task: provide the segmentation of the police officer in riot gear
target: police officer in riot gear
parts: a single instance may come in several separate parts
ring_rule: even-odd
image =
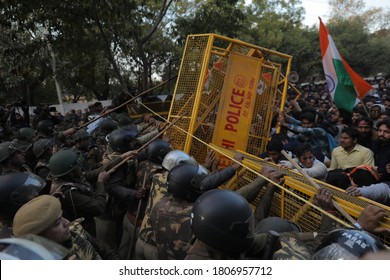
[[[26,172],[15,172],[0,176],[0,211],[1,223],[5,226],[10,225],[15,214],[18,209],[24,204],[35,197],[39,195],[45,186],[46,182],[35,174]]]
[[[171,169],[168,175],[168,195],[162,198],[153,208],[151,214],[151,223],[155,234],[159,257],[165,259],[184,259],[191,245],[192,234],[189,222],[189,217],[194,201],[203,193],[218,187],[232,177],[240,166],[236,163],[229,167],[219,172],[209,174],[207,170],[199,164],[185,163]],[[236,160],[242,160],[242,156],[235,155]],[[177,228],[181,230],[168,230],[172,228]],[[169,224],[178,224],[173,227]]]
[[[362,230],[350,229],[336,229],[327,234],[323,239],[321,244],[317,248],[316,252],[311,259],[318,260],[338,260],[342,259],[347,260],[352,260],[361,258],[365,254],[369,252],[375,252],[386,249],[383,243],[378,240],[372,235]]]
[[[18,130],[15,136],[16,139],[26,142],[30,143],[34,143],[36,139],[35,138],[37,134],[37,131],[29,127],[23,127]]]
[[[153,208],[163,197],[167,192],[167,180],[168,172],[173,168],[178,165],[186,163],[191,163],[196,164],[196,160],[191,156],[180,150],[174,150],[169,152],[168,152],[162,161],[163,170],[159,173],[154,174],[151,180],[151,185],[144,217],[140,229],[138,238],[135,249],[136,259],[158,259],[158,252],[156,239],[153,231],[151,213]],[[154,154],[154,151],[148,151],[147,154]],[[152,145],[152,147],[158,147],[156,144],[156,146]],[[151,149],[149,146],[147,149]]]
[[[186,259],[242,259],[244,254],[250,250],[255,240],[254,231],[254,219],[253,212],[247,201],[243,197],[236,193],[229,190],[214,189],[205,193],[198,198],[193,207],[191,214],[191,226],[194,234],[197,239],[190,251]],[[229,209],[228,214],[225,209]]]
[[[70,220],[82,217],[86,220],[82,223],[86,230],[93,235],[95,234],[95,228],[94,217],[103,213],[106,205],[106,200],[104,188],[104,184],[110,174],[104,171],[99,174],[96,185],[94,186],[87,182],[83,173],[85,170],[86,162],[83,156],[73,150],[69,149],[67,150],[62,150],[54,154],[49,161],[49,167],[53,178],[51,189],[51,194],[61,192],[64,196],[61,200],[62,207],[64,211],[64,216]]]
[[[54,125],[52,121],[50,120],[40,120],[37,124],[37,131],[38,129],[37,139],[48,138],[52,138],[54,133]]]
[[[151,142],[146,148],[144,153],[145,159],[139,162],[138,168],[136,174],[135,189],[145,189],[146,193],[144,197],[140,199],[141,207],[138,209],[137,203],[130,203],[123,221],[123,232],[121,240],[120,251],[121,255],[128,254],[130,243],[135,244],[136,236],[134,236],[134,229],[140,227],[144,217],[148,198],[152,183],[153,176],[164,171],[164,169],[161,165],[166,154],[172,150],[169,143],[160,139],[158,139]],[[145,184],[143,183],[145,178]],[[134,242],[131,242],[132,238]]]
[[[0,161],[1,173],[4,174],[8,173],[17,172],[31,171],[30,167],[26,165],[25,155],[26,151],[30,148],[31,144],[26,143],[16,139],[12,141],[7,141],[0,144]]]
[[[53,138],[49,139],[41,139],[37,141],[33,144],[33,152],[35,156],[36,159],[38,160],[36,166],[35,164],[34,173],[41,177],[41,178],[47,180],[50,172],[49,164],[49,160],[53,153],[53,148],[55,144],[55,140],[56,139]]]

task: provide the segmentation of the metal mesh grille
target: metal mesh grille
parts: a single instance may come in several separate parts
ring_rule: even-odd
[[[243,163],[249,168],[259,171],[262,166],[269,166],[285,174],[286,182],[282,189],[278,189],[273,199],[271,215],[280,216],[297,222],[304,231],[316,231],[320,223],[322,213],[305,202],[310,200],[317,191],[306,180],[303,176],[296,172],[283,169],[271,163],[265,162],[255,156],[264,151],[269,138],[274,106],[282,107],[286,91],[283,87],[285,78],[289,70],[282,71],[291,57],[270,53],[265,49],[247,44],[243,42],[210,34],[189,36],[184,53],[169,116],[171,122],[179,117],[184,116],[177,123],[179,128],[175,128],[171,134],[173,147],[184,150],[193,156],[198,162],[203,163],[209,149],[220,151],[222,155],[233,157],[235,152],[210,145],[213,134],[219,102],[223,95],[221,91],[224,83],[227,62],[231,53],[236,53],[253,56],[263,60],[259,78],[263,84],[261,94],[256,94],[256,97],[250,133],[247,138],[248,143],[246,151],[239,151],[247,156]],[[357,218],[359,214],[369,203],[380,205],[370,200],[349,196],[344,191],[316,180],[318,185],[326,187],[332,192],[336,200],[352,217]],[[249,170],[244,169],[222,187],[234,190],[238,189],[252,181],[257,175]],[[259,202],[264,191],[264,189],[252,204],[253,210]],[[383,235],[379,236],[386,244],[390,244],[390,238]],[[390,220],[386,219],[382,226],[390,229]],[[390,207],[379,205],[383,208],[390,212]],[[303,201],[296,197],[304,198]]]
[[[183,114],[193,119],[192,124],[187,121],[179,121],[179,126],[185,131],[201,139],[207,143],[211,142],[224,80],[229,57],[232,53],[251,56],[264,59],[264,49],[256,49],[256,46],[247,45],[240,41],[210,34],[206,35],[194,35],[188,37],[172,105],[169,116],[172,121]],[[264,151],[269,138],[274,104],[280,103],[281,95],[276,91],[279,80],[278,72],[282,65],[264,60],[259,79],[263,86],[261,95],[256,94],[250,133],[247,137],[248,146],[247,153],[258,154]],[[187,134],[175,134],[173,138],[173,145],[190,153],[197,159],[204,158],[207,149],[201,149],[197,143],[188,144]]]
[[[264,161],[259,158],[245,154],[246,158],[243,162],[244,166],[256,171],[260,170],[264,166],[271,167],[285,175],[285,182],[282,188],[278,189],[274,197],[271,211],[271,215],[278,216],[289,219],[299,224],[303,231],[315,231],[319,228],[322,213],[311,205],[305,202],[309,200],[312,204],[312,198],[317,190],[307,182],[304,176],[294,171],[283,169],[277,165]],[[364,208],[370,204],[379,206],[387,211],[390,217],[390,207],[385,206],[365,198],[360,198],[348,195],[342,190],[318,180],[313,180],[321,187],[326,187],[333,195],[336,202],[351,216],[356,219]],[[258,176],[250,170],[245,169],[238,172],[240,173],[221,188],[235,190],[247,184]],[[235,151],[225,149],[211,145],[214,149],[230,157],[234,156]],[[377,235],[385,244],[390,245],[390,237],[383,234]],[[252,204],[253,210],[260,201],[264,191],[263,189]],[[386,228],[390,228],[390,219],[386,217],[380,226]],[[339,218],[348,224],[347,220],[340,216]],[[286,190],[291,191],[294,195],[290,194]],[[295,196],[305,199],[303,201]]]

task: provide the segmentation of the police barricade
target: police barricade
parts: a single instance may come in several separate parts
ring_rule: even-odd
[[[210,148],[224,155],[232,158],[236,152],[240,152],[244,157],[243,163],[244,168],[239,171],[236,176],[222,187],[233,190],[237,190],[250,182],[254,179],[259,176],[259,172],[263,166],[268,166],[284,174],[284,183],[278,189],[274,196],[270,215],[284,218],[290,220],[299,224],[303,231],[311,232],[318,230],[321,220],[321,215],[327,215],[339,222],[343,226],[352,227],[346,219],[341,216],[334,216],[321,210],[313,204],[313,197],[317,192],[314,186],[309,183],[303,175],[291,169],[285,169],[279,166],[243,152],[225,149],[211,144]],[[380,227],[386,228],[390,228],[390,207],[362,197],[349,196],[344,190],[315,179],[313,180],[321,187],[325,187],[332,192],[334,201],[340,205],[349,215],[356,219],[365,207],[371,204],[380,207],[388,212],[388,216],[380,223]],[[388,247],[390,244],[390,236],[383,234],[377,235]],[[264,192],[263,190],[252,204],[253,210],[259,202]]]

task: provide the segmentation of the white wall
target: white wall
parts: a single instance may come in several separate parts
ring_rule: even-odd
[[[51,105],[50,107],[56,107],[56,110],[62,114],[63,115],[73,109],[78,110],[76,109],[81,109],[84,113],[84,109],[85,109],[89,106],[87,105],[93,104],[98,101],[96,101],[92,102],[78,103],[64,103],[63,106],[62,106],[58,104]],[[103,107],[112,105],[111,104],[112,100],[106,100],[102,101],[99,101],[100,102],[103,104]],[[36,107],[34,106],[33,106],[29,108],[29,110],[30,114],[34,114],[33,112]]]

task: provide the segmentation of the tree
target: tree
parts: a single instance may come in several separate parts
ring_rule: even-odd
[[[104,20],[97,17],[95,19],[99,25],[100,33],[104,36],[109,33],[111,37],[116,39],[120,49],[123,52],[121,58],[125,60],[128,56],[127,62],[131,69],[139,72],[139,83],[141,91],[146,90],[151,83],[152,69],[157,69],[156,64],[162,56],[165,60],[169,55],[169,50],[167,47],[172,46],[161,28],[161,24],[174,0],[166,0],[156,1],[152,0],[142,1],[134,1],[126,0],[119,3],[113,1],[107,0],[103,8],[111,11],[111,13],[117,15],[122,24],[114,27],[116,28],[106,28]],[[112,44],[107,39],[105,44]],[[158,45],[158,49],[151,47],[156,47]]]
[[[7,97],[7,101],[22,97],[26,99],[29,104],[34,103],[34,90],[39,86],[46,81],[47,74],[50,70],[45,60],[47,53],[41,31],[38,27],[38,25],[32,24],[33,20],[30,13],[26,12],[25,7],[11,0],[8,5],[4,5],[1,11],[0,30],[0,90],[3,95]]]
[[[364,76],[375,75],[380,72],[389,73],[390,53],[389,42],[390,44],[390,36],[389,32],[390,24],[388,20],[382,20],[389,16],[389,12],[378,8],[365,9],[364,1],[360,0],[330,0],[329,2],[331,9],[332,15],[327,26],[330,31],[339,51],[344,57],[355,71]]]
[[[245,23],[245,17],[243,2],[238,0],[210,0],[206,1],[188,1],[181,6],[179,11],[180,13],[175,21],[176,31],[174,35],[178,36],[179,45],[183,45],[188,34],[196,34],[215,33],[232,38],[236,37],[241,33]]]

